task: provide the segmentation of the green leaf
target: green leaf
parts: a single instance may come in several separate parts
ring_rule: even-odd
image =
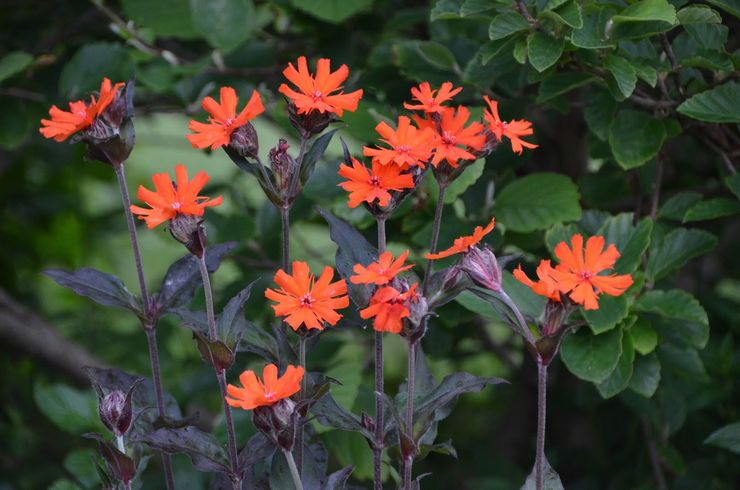
[[[584,109],[584,118],[590,130],[602,141],[607,141],[609,136],[609,130],[615,115],[617,108],[617,103],[612,95],[605,90],[599,88],[595,88],[586,95],[589,102]]]
[[[575,29],[581,29],[583,26],[583,19],[580,5],[575,0],[564,3],[563,5],[551,10],[549,9],[542,12],[541,16],[553,19],[557,22],[564,24]]]
[[[564,38],[556,39],[549,35],[539,31],[529,35],[527,39],[527,46],[528,58],[531,65],[540,73],[555,64],[562,54],[564,46]]]
[[[677,228],[669,233],[659,242],[651,246],[646,272],[646,276],[654,281],[661,279],[673,271],[680,268],[691,259],[705,253],[714,248],[717,242],[717,236],[703,230],[695,229]]]
[[[593,13],[584,17],[583,22],[583,28],[574,30],[571,36],[571,42],[574,46],[586,49],[598,49],[613,47],[616,43],[608,38],[606,30],[606,26],[611,24],[611,18],[612,10],[605,8],[599,8]]]
[[[527,49],[526,38],[520,37],[516,39],[516,40],[512,55],[517,62],[522,65],[526,63],[527,57]]]
[[[95,395],[91,390],[78,390],[62,384],[56,384],[45,386],[40,383],[34,383],[33,394],[35,402],[40,411],[60,429],[69,433],[79,435],[86,432],[103,430],[103,426],[98,417],[97,402]]]
[[[448,48],[441,44],[433,41],[421,41],[417,43],[417,48],[422,58],[436,68],[447,70],[452,70],[457,65],[455,57],[451,51]]]
[[[496,57],[500,54],[507,55],[512,43],[514,43],[514,38],[509,38],[486,42],[479,50],[480,59],[482,64],[485,65],[492,59]]]
[[[337,132],[339,128],[332,129],[333,130],[326,132],[314,141],[310,148],[303,157],[300,163],[300,182],[305,185],[311,177],[315,169],[316,164],[323,156],[332,139],[333,135]]]
[[[430,21],[456,19],[460,18],[461,14],[462,0],[438,0],[430,13]]]
[[[513,181],[502,190],[494,204],[495,216],[509,229],[519,232],[527,232],[544,229],[561,222],[579,220],[581,212],[577,187],[568,176],[551,173],[536,173]]]
[[[317,18],[328,22],[337,24],[345,20],[361,11],[366,10],[372,5],[373,0],[291,0],[292,5],[300,10]]]
[[[740,203],[737,199],[723,198],[715,198],[708,200],[699,202],[688,209],[683,219],[683,223],[708,220],[734,215],[740,212]]]
[[[704,444],[711,445],[726,449],[740,455],[740,422],[735,422],[716,430],[705,439]]]
[[[514,33],[530,29],[530,25],[524,17],[517,12],[509,11],[498,15],[491,21],[489,28],[489,36],[490,40],[496,40],[505,38]]]
[[[664,124],[646,112],[631,110],[622,110],[612,122],[609,133],[609,143],[617,163],[626,170],[642,166],[655,156],[660,149],[666,136]]]
[[[657,357],[654,353],[647,356],[640,356],[635,359],[632,378],[630,379],[629,386],[630,389],[644,397],[651,398],[657,389],[661,378],[661,366]]]
[[[625,98],[630,96],[634,90],[637,82],[637,76],[635,68],[625,58],[614,55],[608,55],[604,62],[604,66],[612,75],[620,91]]]
[[[632,59],[630,62],[635,70],[638,78],[644,81],[652,87],[655,87],[657,83],[657,70],[653,67],[645,63],[633,61]]]
[[[736,17],[740,19],[740,1],[736,0],[705,0],[709,3],[725,11],[730,13]]]
[[[667,291],[653,290],[645,293],[634,303],[632,310],[638,312],[655,314],[669,321],[656,324],[663,336],[672,340],[699,348],[705,347],[709,337],[709,324],[707,314],[699,302],[690,294],[681,290],[673,290]]]
[[[33,56],[27,53],[19,51],[15,51],[7,54],[0,59],[0,82],[21,72],[31,64],[34,60]]]
[[[571,223],[567,224],[556,224],[548,229],[545,234],[545,243],[551,254],[554,254],[554,250],[560,242],[565,242],[569,244],[572,236],[579,233],[583,235],[583,232],[577,224]]]
[[[677,111],[685,116],[703,121],[715,123],[740,123],[740,106],[737,102],[740,98],[740,83],[734,82],[730,82],[725,84],[698,94],[691,97],[678,106]]]
[[[446,191],[444,200],[445,204],[451,204],[455,202],[460,195],[461,195],[480,178],[483,173],[485,167],[486,161],[485,159],[479,159],[465,169],[463,173],[449,185]],[[437,189],[436,180],[434,180],[433,185],[435,192]]]
[[[622,338],[623,334],[621,329],[614,329],[599,335],[594,335],[589,329],[581,328],[575,333],[567,336],[563,342],[561,349],[561,356],[568,369],[578,378],[595,383],[599,383],[605,380],[616,367],[622,352]]]
[[[132,20],[139,27],[149,28],[157,37],[170,37],[188,39],[200,36],[193,24],[190,2],[179,0],[159,0],[155,2],[148,0],[122,0],[123,11],[127,19]]]
[[[223,51],[230,51],[238,46],[250,36],[255,27],[254,22],[255,17],[253,4],[251,0],[190,0],[191,4],[193,24],[210,45]]]
[[[616,367],[612,373],[603,381],[595,386],[600,394],[604,399],[611,398],[624,390],[628,387],[633,374],[633,365],[635,357],[635,350],[629,335],[624,335],[622,339],[622,352]]]
[[[463,17],[469,16],[486,12],[495,8],[499,5],[496,0],[465,0],[460,9],[460,16]]]
[[[630,5],[619,14],[611,18],[615,26],[613,34],[614,38],[639,38],[666,31],[672,28],[677,22],[675,7],[666,0],[640,0]]]
[[[704,380],[708,380],[706,370],[696,348],[685,346],[678,346],[672,343],[668,342],[659,344],[657,351],[661,364],[664,368],[673,372],[677,375],[683,378]]]
[[[720,14],[715,10],[705,5],[695,4],[680,9],[677,13],[677,18],[680,24],[684,25],[706,23],[721,23],[722,21]]]
[[[740,199],[740,174],[735,174],[725,178],[725,183],[730,190]]]
[[[552,75],[546,78],[540,84],[539,93],[537,97],[536,102],[540,104],[545,102],[583,86],[591,83],[597,80],[595,76],[587,73],[579,72],[560,72]]]
[[[616,216],[608,218],[600,228],[598,234],[604,236],[607,244],[614,244],[621,255],[617,261],[614,268],[617,273],[625,274],[634,272],[640,264],[642,255],[649,246],[653,224],[649,218],[644,218],[634,227],[632,213],[622,213]]]
[[[37,131],[38,119],[31,116],[31,112],[25,102],[17,98],[5,97],[0,97],[0,147],[10,150],[16,149],[26,140],[32,127]]]
[[[692,191],[685,191],[677,194],[668,199],[660,208],[657,217],[675,220],[682,220],[685,214],[693,205],[701,200],[702,196],[700,193]]]
[[[565,490],[558,474],[551,466],[545,456],[543,463],[543,483],[542,490]],[[532,471],[528,476],[524,484],[520,490],[537,490],[536,481],[536,470],[534,467]]]
[[[599,308],[596,310],[584,310],[583,315],[589,324],[592,331],[597,335],[612,329],[618,324],[627,316],[628,310],[627,300],[624,295],[620,296],[614,296],[602,295],[599,299]]]
[[[634,347],[637,352],[642,355],[647,355],[654,351],[657,345],[658,337],[657,333],[646,319],[641,316],[630,328],[628,332]]]
[[[108,77],[113,83],[127,80],[134,75],[134,65],[127,48],[120,44],[99,42],[85,45],[78,50],[64,67],[59,79],[59,92],[67,99],[78,99],[90,92],[99,90],[103,78]]]

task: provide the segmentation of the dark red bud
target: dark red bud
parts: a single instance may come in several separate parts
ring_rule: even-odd
[[[187,248],[189,252],[197,257],[202,257],[206,246],[206,235],[202,217],[184,214],[177,214],[168,224],[168,230],[173,237]]]
[[[240,156],[244,158],[253,158],[258,155],[259,145],[258,136],[255,129],[252,124],[248,122],[244,125],[239,127],[231,134],[231,138],[229,146]]]
[[[133,412],[130,399],[128,401],[125,394],[119,390],[113,390],[100,401],[98,409],[100,418],[103,423],[114,435],[118,437],[127,433],[130,427],[132,420]]]
[[[501,291],[502,287],[502,274],[496,258],[493,252],[487,247],[481,250],[477,246],[470,249],[464,256],[462,260],[461,267],[467,274],[471,281],[478,286],[496,292]]]
[[[332,112],[327,112],[322,113],[317,110],[313,110],[305,114],[299,114],[294,102],[288,101],[288,109],[289,119],[294,128],[297,130],[302,138],[307,139],[314,135],[321,133],[330,123],[337,120]]]

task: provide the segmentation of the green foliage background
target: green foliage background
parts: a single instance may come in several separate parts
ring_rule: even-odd
[[[226,83],[242,94],[259,88],[268,108],[256,124],[264,156],[280,135],[292,134],[278,89],[282,67],[302,54],[350,65],[349,86],[366,90],[357,112],[346,116],[342,134],[357,155],[363,143],[375,141],[374,125],[383,118],[394,119],[414,83],[451,81],[465,87],[459,99],[481,115],[483,93],[500,99],[502,117],[532,119],[539,148],[519,158],[502,149],[467,170],[448,198],[441,245],[495,215],[499,224],[490,242],[500,254],[515,253],[530,266],[572,231],[603,234],[625,251],[617,270],[635,273],[639,295],[602,302],[602,310],[567,341],[550,374],[547,455],[569,489],[656,488],[651,450],[672,489],[726,489],[739,481],[740,436],[738,394],[740,323],[739,237],[740,181],[734,170],[740,160],[739,1],[733,0],[548,1],[444,0],[425,2],[381,0],[124,0],[113,2],[4,1],[0,32],[0,188],[2,244],[0,286],[10,296],[106,363],[146,376],[149,370],[145,341],[135,320],[78,298],[39,273],[43,268],[92,266],[118,275],[135,291],[135,274],[113,173],[102,164],[82,162],[83,147],[42,140],[36,128],[50,105],[85,96],[105,75],[117,81],[136,76],[137,144],[126,167],[130,188],[182,161],[190,170],[206,169],[213,178],[209,195],[224,194],[226,204],[209,215],[209,241],[241,244],[213,278],[222,303],[247,283],[259,278],[247,315],[258,323],[270,317],[261,295],[279,261],[279,218],[252,177],[242,174],[221,151],[208,154],[192,149],[185,138],[188,118],[201,115],[198,101]],[[423,342],[432,370],[438,377],[455,369],[512,381],[464,398],[440,428],[440,440],[451,439],[460,459],[432,453],[416,468],[434,475],[422,481],[425,488],[509,489],[519,487],[533,462],[536,397],[534,368],[515,337],[479,299],[465,294],[439,312]],[[99,428],[92,391],[62,370],[53,369],[5,339],[0,364],[0,488],[96,488],[92,446],[78,435]],[[316,266],[332,263],[336,248],[312,206],[319,204],[372,235],[372,219],[361,209],[350,211],[336,175],[340,150],[332,145],[292,214],[293,255]],[[187,331],[168,317],[159,328],[165,384],[187,413],[201,412],[200,424],[223,435],[217,393]],[[371,335],[353,324],[326,335],[310,359],[313,368],[343,381],[333,396],[356,413],[372,406]],[[390,250],[428,247],[435,194],[431,180],[389,223]],[[323,430],[332,468],[356,464],[353,483],[367,487],[372,453],[359,435]],[[140,232],[148,279],[154,286],[183,250],[164,231]],[[391,390],[405,377],[402,342],[388,342],[387,371]],[[206,477],[193,471],[185,458],[175,457],[179,488],[207,488]],[[237,429],[241,442],[254,430],[245,414],[239,414]],[[161,480],[154,470],[145,473],[144,488],[155,488]],[[253,356],[240,355],[239,370],[262,363]]]

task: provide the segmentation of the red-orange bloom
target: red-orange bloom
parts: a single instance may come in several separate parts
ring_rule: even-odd
[[[283,71],[284,76],[298,88],[298,93],[285,84],[280,85],[279,92],[290,98],[297,108],[299,114],[306,114],[317,109],[320,113],[329,112],[334,113],[341,117],[344,110],[354,112],[363,93],[362,89],[346,94],[342,92],[334,93],[343,88],[340,84],[346,80],[349,74],[348,66],[344,65],[334,72],[330,72],[330,60],[325,58],[318,60],[315,78],[309,73],[306,57],[302,56],[297,60],[298,68],[297,70],[291,62]]]
[[[558,289],[563,293],[570,293],[569,297],[576,303],[584,306],[586,310],[598,310],[598,296],[602,293],[614,296],[622,295],[634,282],[629,274],[621,275],[614,274],[606,275],[598,275],[599,273],[613,268],[614,264],[621,255],[612,243],[604,251],[605,239],[601,236],[592,236],[588,240],[584,251],[582,234],[574,234],[571,239],[571,248],[564,242],[560,242],[555,248],[554,252],[560,263],[549,273],[557,282]]]
[[[454,88],[452,82],[446,82],[437,90],[432,90],[428,82],[423,82],[417,87],[411,88],[412,98],[419,102],[418,104],[408,103],[404,103],[404,107],[409,110],[421,110],[427,113],[441,113],[445,108],[442,103],[450,100],[458,93],[462,90],[462,87]]]
[[[381,141],[387,144],[391,148],[376,148],[364,147],[364,155],[369,156],[382,165],[394,163],[405,169],[409,167],[418,165],[423,168],[432,153],[435,138],[434,131],[429,128],[418,129],[413,125],[408,117],[399,115],[397,129],[393,130],[386,122],[380,122],[375,129],[382,136]]]
[[[137,194],[138,199],[149,205],[151,209],[144,208],[132,205],[130,210],[146,223],[148,228],[153,228],[164,222],[173,219],[179,214],[202,216],[206,207],[217,206],[222,203],[222,196],[213,199],[198,195],[210,178],[204,171],[198,172],[189,182],[185,165],[179,164],[175,167],[176,177],[176,182],[172,182],[168,173],[159,173],[151,176],[155,187],[155,192],[140,185]]]
[[[285,321],[296,331],[302,324],[308,329],[314,329],[323,330],[325,322],[332,326],[336,324],[342,316],[334,310],[345,308],[349,305],[345,280],[341,280],[331,283],[335,271],[329,266],[324,268],[318,280],[311,274],[308,265],[301,261],[293,261],[291,276],[281,269],[275,274],[274,279],[280,290],[266,289],[265,297],[278,303],[271,306],[277,316],[285,317]]]
[[[542,260],[537,268],[536,272],[538,279],[537,283],[533,281],[524,273],[520,264],[513,272],[513,276],[518,280],[532,289],[532,291],[539,295],[544,296],[554,301],[560,302],[560,294],[556,282],[553,278],[551,273],[553,270],[550,260]]]
[[[472,122],[469,126],[464,127],[470,116],[470,110],[463,106],[459,106],[456,112],[453,108],[446,108],[441,114],[440,127],[441,132],[436,133],[435,144],[435,152],[431,162],[435,167],[444,160],[453,167],[457,167],[459,160],[473,160],[477,158],[469,150],[479,151],[484,145],[486,140],[484,132],[485,127],[480,122]],[[431,121],[426,124],[433,124]]]
[[[500,119],[498,109],[498,101],[489,99],[486,95],[484,97],[490,108],[484,112],[484,119],[489,123],[489,128],[494,134],[499,141],[505,136],[510,139],[513,153],[521,154],[524,147],[533,149],[539,146],[520,139],[521,136],[528,136],[533,134],[532,122],[524,120],[512,120],[506,123]]]
[[[434,260],[448,257],[455,254],[468,252],[472,247],[479,243],[483,238],[486,235],[492,231],[495,225],[495,218],[492,218],[489,224],[485,228],[480,226],[475,227],[473,235],[459,237],[455,239],[451,247],[438,253],[429,253],[425,255],[425,258]]]
[[[360,316],[364,319],[374,318],[373,326],[374,330],[381,332],[400,333],[403,326],[403,318],[410,316],[410,311],[408,307],[408,303],[417,297],[417,284],[413,284],[404,294],[394,288],[389,286],[384,287],[377,289],[371,298],[369,307],[360,311]]]
[[[384,207],[389,204],[391,197],[390,191],[398,191],[414,187],[412,175],[401,173],[401,168],[396,165],[382,165],[374,161],[370,170],[352,157],[352,168],[342,163],[337,174],[348,179],[338,185],[349,192],[349,207],[354,208],[364,202],[371,204],[377,200],[379,205]]]
[[[260,380],[252,370],[246,370],[239,377],[242,388],[231,384],[227,384],[227,395],[224,399],[231,407],[249,410],[263,406],[270,406],[285,398],[287,398],[300,391],[304,371],[303,367],[289,365],[283,375],[278,378],[278,367],[273,364],[269,364],[264,367],[263,374],[263,380]]]
[[[355,274],[350,277],[350,281],[355,284],[368,284],[383,285],[388,283],[400,273],[413,267],[413,264],[403,266],[409,253],[408,249],[397,258],[394,261],[392,253],[387,251],[380,254],[378,261],[371,263],[366,267],[361,264],[355,264],[353,269]]]
[[[186,136],[194,148],[207,148],[216,149],[222,146],[229,145],[232,133],[240,127],[245,125],[265,110],[259,93],[255,90],[244,108],[238,115],[236,114],[238,99],[235,90],[231,87],[220,87],[220,103],[210,96],[203,98],[202,107],[210,114],[208,123],[190,120],[188,128],[195,133]]]
[[[114,101],[118,94],[118,90],[123,87],[125,83],[116,83],[114,86],[108,78],[103,78],[97,100],[93,94],[89,105],[82,100],[75,101],[69,103],[70,112],[64,111],[53,105],[49,111],[51,119],[41,119],[42,126],[39,130],[44,137],[53,139],[58,142],[62,142],[72,135],[91,126],[96,118]]]

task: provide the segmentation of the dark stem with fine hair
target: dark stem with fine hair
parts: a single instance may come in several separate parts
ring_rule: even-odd
[[[131,202],[125,178],[124,164],[120,163],[114,167],[122,199],[124,214],[126,218],[128,230],[136,267],[144,312],[143,318],[149,318],[150,312],[150,300],[146,284],[134,217],[131,211]],[[166,416],[157,342],[156,337],[156,326],[154,321],[141,319],[146,335],[149,355],[158,413],[163,420]],[[170,455],[163,452],[161,454],[167,490],[175,490],[174,477]]]
[[[408,347],[407,384],[407,401],[405,418],[406,434],[408,438],[408,444],[412,445],[407,450],[411,452],[404,456],[403,467],[403,490],[411,490],[412,472],[415,455],[416,451],[413,427],[415,375],[416,357],[417,342],[408,341]]]
[[[290,206],[285,205],[280,208],[282,237],[282,260],[281,258],[282,269],[288,273],[290,273],[290,222],[289,218],[290,210]]]
[[[241,476],[239,473],[239,466],[236,439],[232,416],[230,407],[225,400],[227,393],[226,389],[227,387],[225,370],[214,368],[218,379],[221,399],[223,407],[228,439],[228,452],[232,474],[231,475],[232,482],[235,490],[241,489]],[[209,336],[209,341],[213,342],[219,340],[216,325],[211,284],[205,260],[205,248],[202,253],[198,258],[199,266],[204,289]]]
[[[384,385],[384,372],[383,333],[376,331],[374,337],[374,378],[375,384],[374,388],[375,394],[375,432],[374,430],[375,440],[373,448],[374,466],[374,490],[382,490],[382,455],[384,447],[384,419],[383,415],[384,405],[383,401]],[[385,229],[386,217],[377,217],[377,245],[379,254],[384,252],[386,247],[386,231]]]
[[[447,183],[445,183],[438,181],[439,189],[438,197],[436,205],[432,231],[432,235],[430,247],[430,253],[436,253],[437,249],[443,211],[445,194],[446,193]],[[426,295],[432,270],[432,259],[428,259],[422,287],[422,293]]]
[[[536,456],[535,463],[535,474],[536,490],[543,490],[544,486],[544,465],[545,457],[544,453],[545,441],[546,413],[546,399],[547,377],[547,364],[538,359],[538,398],[537,421]]]

